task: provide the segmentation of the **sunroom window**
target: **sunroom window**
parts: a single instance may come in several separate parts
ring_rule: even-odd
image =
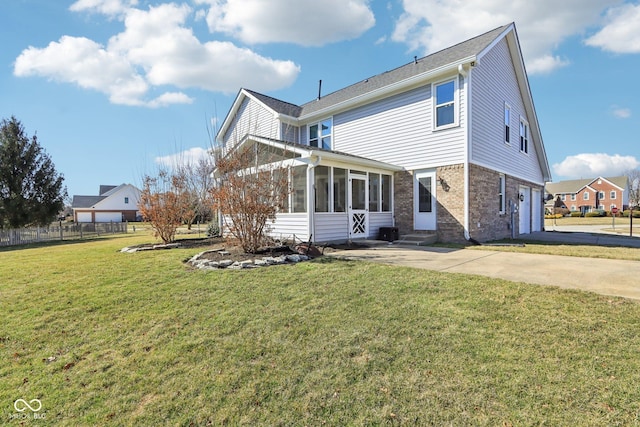
[[[317,166],[315,169],[315,212],[329,212],[329,167],[325,166]]]
[[[307,165],[297,166],[292,168],[292,212],[297,213],[306,212],[306,187]]]

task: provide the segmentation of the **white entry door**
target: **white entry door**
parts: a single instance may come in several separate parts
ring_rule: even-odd
[[[435,170],[424,171],[416,172],[414,176],[414,230],[436,230],[436,174]]]
[[[532,232],[542,231],[542,204],[541,191],[538,189],[532,189],[532,204],[531,202],[532,209]]]
[[[519,186],[519,234],[529,234],[531,231],[531,209],[530,188],[526,186]]]
[[[351,239],[356,238],[365,238],[368,234],[368,202],[367,179],[367,175],[349,174],[349,181],[349,236]]]

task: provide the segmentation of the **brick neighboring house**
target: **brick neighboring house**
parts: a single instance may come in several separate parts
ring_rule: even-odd
[[[579,211],[585,213],[595,210],[602,210],[610,212],[612,208],[616,208],[621,211],[628,208],[628,184],[626,176],[618,176],[616,177],[600,177],[584,179],[560,181],[555,183],[551,182],[547,183],[545,187],[545,192],[548,200],[552,197],[554,202],[559,198],[563,202],[565,207],[571,211]]]
[[[320,242],[377,237],[381,229],[397,227],[399,234],[433,234],[443,242],[488,241],[541,230],[543,225],[544,183],[550,180],[550,171],[515,27],[512,23],[354,84],[301,105],[292,104],[245,88],[240,90],[216,137],[218,144],[226,151],[265,147],[281,156],[281,164],[286,165],[292,191],[285,208],[269,226],[271,235]]]

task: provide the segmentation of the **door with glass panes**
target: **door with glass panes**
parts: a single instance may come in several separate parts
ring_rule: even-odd
[[[430,170],[426,171],[419,171],[414,174],[414,230],[436,230],[436,174],[435,170]]]
[[[367,174],[349,173],[349,212],[349,238],[362,238],[367,237],[368,221],[368,197]]]

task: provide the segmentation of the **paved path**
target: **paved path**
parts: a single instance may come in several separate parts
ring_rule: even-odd
[[[389,245],[365,249],[350,250],[331,253],[332,256],[426,269],[435,271],[474,274],[520,282],[542,285],[550,285],[636,299],[640,299],[640,262],[634,261],[600,259],[547,255],[514,253],[485,250],[453,249],[430,247],[404,247]]]

